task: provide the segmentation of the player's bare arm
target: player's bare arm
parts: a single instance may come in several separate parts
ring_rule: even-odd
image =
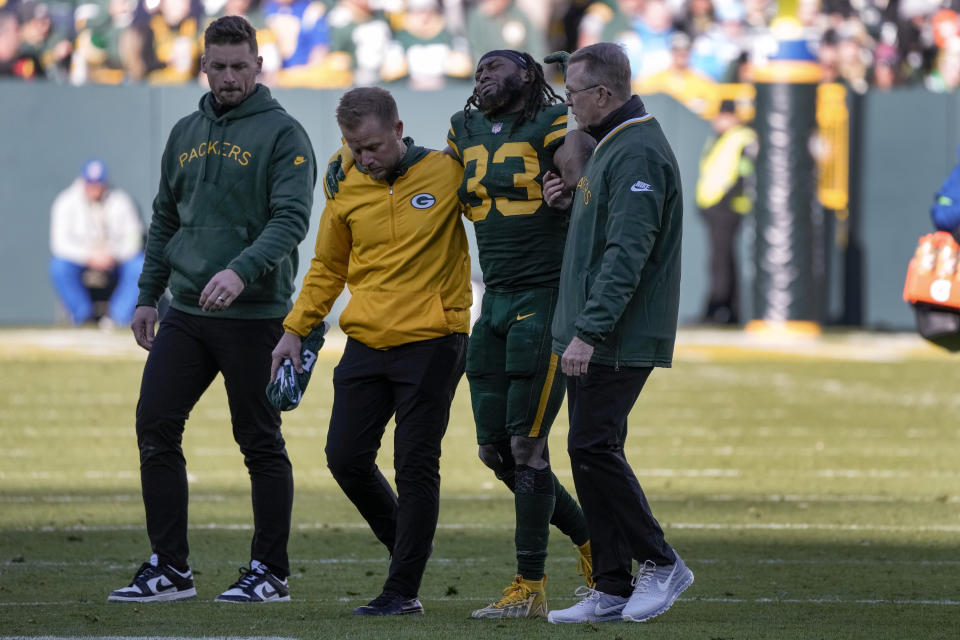
[[[566,133],[563,144],[555,152],[553,159],[559,173],[551,171],[545,173],[543,181],[543,194],[545,202],[551,207],[561,209],[569,208],[572,203],[572,197],[582,173],[583,168],[596,146],[596,141],[588,134],[580,130],[571,130]]]
[[[567,131],[563,143],[554,154],[554,163],[562,177],[565,188],[571,192],[574,191],[582,173],[583,168],[596,146],[596,142],[594,138],[582,130],[576,129]]]

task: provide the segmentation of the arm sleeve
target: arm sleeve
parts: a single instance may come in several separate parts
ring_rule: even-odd
[[[461,155],[461,151],[456,142],[456,135],[452,122],[447,134],[446,143],[452,152],[450,155],[462,165],[463,161]]]
[[[136,306],[156,306],[166,287],[171,272],[164,256],[165,248],[180,226],[179,215],[176,202],[167,180],[167,160],[168,148],[164,153],[161,165],[161,176],[158,191],[153,203],[153,212],[146,240],[144,265],[138,282],[140,291]]]
[[[612,161],[605,177],[609,198],[603,251],[597,276],[590,288],[584,308],[575,322],[578,338],[594,346],[603,341],[613,329],[626,307],[637,291],[643,269],[650,256],[661,227],[661,214],[665,200],[666,175],[662,167],[642,156],[633,155]]]
[[[316,163],[310,142],[305,132],[297,126],[291,126],[279,136],[271,158],[268,178],[269,200],[269,212],[266,224],[255,240],[227,265],[247,285],[274,269],[278,262],[290,254],[306,236],[313,202],[313,193],[316,180]]]
[[[547,129],[543,142],[543,147],[548,153],[553,154],[563,144],[568,122],[568,117],[565,110],[560,113],[558,113]]]
[[[283,324],[285,330],[304,337],[325,318],[333,304],[343,290],[346,280],[350,253],[352,245],[352,236],[348,226],[337,214],[333,203],[328,203],[321,216],[315,248],[315,253],[304,279],[302,287],[293,307],[286,317]]]

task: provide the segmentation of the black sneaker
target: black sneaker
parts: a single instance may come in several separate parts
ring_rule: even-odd
[[[129,586],[112,592],[108,597],[108,602],[151,602],[176,600],[194,597],[196,593],[192,573],[189,569],[183,574],[169,565],[158,567],[157,555],[152,555],[150,561],[141,565]]]
[[[423,607],[417,598],[406,598],[399,594],[385,591],[372,601],[366,605],[358,607],[353,610],[353,615],[367,616],[408,615],[408,614],[419,615],[423,615]]]
[[[240,579],[227,590],[218,596],[215,601],[219,602],[252,603],[290,601],[288,583],[286,579],[281,580],[269,571],[265,565],[253,560],[249,569],[243,567],[239,569]]]

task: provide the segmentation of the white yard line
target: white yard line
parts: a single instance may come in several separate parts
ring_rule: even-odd
[[[930,560],[908,559],[896,560],[880,559],[822,559],[742,558],[728,559],[687,557],[685,562],[691,566],[704,565],[722,565],[726,564],[747,565],[805,566],[814,567],[818,566],[917,567],[960,567],[960,560]],[[108,571],[135,569],[140,563],[128,562],[123,563],[102,561],[50,561],[26,559],[20,562],[8,560],[0,563],[0,567],[11,569],[23,568],[27,570],[49,568],[91,568]],[[350,557],[346,558],[316,558],[308,559],[298,558],[294,560],[293,565],[383,565],[389,561],[384,557],[361,558]],[[431,557],[429,562],[433,564],[465,566],[485,566],[492,562],[500,562],[503,558],[493,557],[472,556],[467,558],[445,558]],[[549,563],[562,564],[571,564],[579,559],[571,555],[558,557],[554,555],[549,559]],[[244,564],[243,560],[237,559],[231,563],[238,565]]]
[[[662,527],[671,529],[749,531],[750,530],[818,530],[852,532],[960,532],[960,524],[900,525],[849,524],[827,523],[710,523],[662,522]],[[144,524],[122,524],[118,525],[82,525],[10,527],[5,531],[50,533],[69,532],[93,532],[134,531],[143,529]],[[369,528],[365,522],[317,522],[295,524],[294,528],[301,531],[344,529],[351,530]],[[515,525],[508,523],[439,523],[438,530],[513,530]],[[188,526],[193,530],[216,531],[248,531],[253,529],[252,523],[202,523]]]
[[[698,598],[678,598],[679,602],[692,602],[718,604],[773,604],[862,605],[866,606],[887,605],[910,606],[942,606],[949,607],[960,606],[960,600],[908,599],[854,599],[824,598],[719,598],[702,597]],[[0,601],[0,607],[34,606],[41,607],[69,606],[99,604],[86,601],[71,601],[18,602],[8,602]],[[473,597],[459,596],[442,596],[434,598],[424,598],[424,601],[463,602],[483,602],[489,600],[488,596]],[[0,636],[0,640],[74,640],[76,637],[64,636]],[[368,602],[374,595],[333,598],[325,601],[342,602]],[[205,605],[210,602],[202,599],[192,599],[179,602],[178,606]],[[137,639],[164,640],[185,640],[181,638],[166,636],[160,637],[138,636]],[[84,636],[84,640],[121,640],[124,636],[89,637]],[[325,600],[295,598],[299,603],[322,602]],[[556,597],[555,600],[574,602],[575,598]],[[246,640],[269,640],[263,637],[242,637]],[[205,640],[217,640],[214,638],[205,638]]]
[[[950,358],[949,354],[926,343],[915,333],[826,332],[820,337],[751,334],[747,332],[680,327],[677,338],[677,360],[692,362],[755,356],[784,358],[898,362],[909,358],[940,359]],[[90,328],[45,327],[41,328],[6,328],[0,332],[0,357],[11,359],[24,358],[61,358],[66,355],[81,357],[141,361],[146,358],[146,353],[136,345],[128,330],[105,332]],[[321,353],[325,359],[336,360],[345,345],[345,337],[337,327],[327,334],[324,348]]]

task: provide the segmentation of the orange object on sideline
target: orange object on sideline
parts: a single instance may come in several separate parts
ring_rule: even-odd
[[[920,302],[940,306],[960,309],[960,274],[957,269],[959,246],[950,233],[940,231],[920,237],[916,253],[909,263],[903,293],[903,300],[912,304]]]

